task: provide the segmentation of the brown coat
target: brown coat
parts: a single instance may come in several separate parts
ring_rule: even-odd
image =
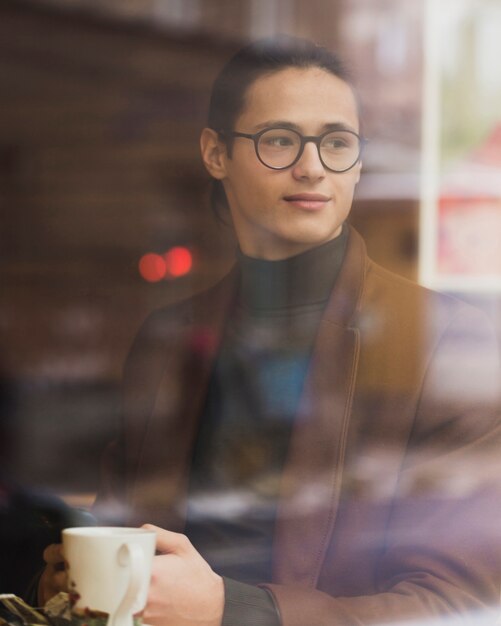
[[[266,584],[275,597],[284,626],[348,626],[391,623],[484,610],[499,600],[500,576],[501,501],[495,493],[501,476],[498,441],[498,368],[496,342],[482,313],[458,300],[428,291],[379,267],[368,258],[361,237],[351,229],[345,260],[320,325],[283,475],[273,552],[274,570],[273,584]],[[178,305],[153,313],[137,336],[126,366],[124,381],[124,436],[107,458],[107,476],[97,503],[129,524],[149,522],[181,532],[191,451],[221,333],[235,294],[238,276],[235,270],[214,288]]]

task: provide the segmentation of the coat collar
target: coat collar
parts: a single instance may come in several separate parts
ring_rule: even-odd
[[[138,412],[131,417],[136,422],[126,428],[129,435],[128,449],[133,451],[129,454],[127,483],[129,487],[126,497],[129,513],[127,523],[133,525],[148,522],[179,532],[183,531],[185,516],[185,503],[188,484],[192,450],[209,383],[210,376],[223,334],[225,323],[236,293],[237,272],[234,268],[223,280],[210,290],[196,296],[173,311],[175,334],[169,337],[163,348],[165,356],[152,410],[146,415]]]
[[[324,314],[324,319],[342,327],[349,327],[355,324],[356,316],[360,308],[365,282],[365,277],[367,258],[366,247],[362,238],[354,228],[349,227],[349,236],[344,260],[339,274]]]

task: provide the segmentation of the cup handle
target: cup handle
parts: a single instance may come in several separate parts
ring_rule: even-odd
[[[128,544],[124,543],[118,551],[117,558],[119,565],[123,567],[127,567],[129,571],[129,579],[126,591],[116,611],[110,615],[107,626],[133,626],[133,619],[132,615],[133,607],[141,591],[142,583],[144,579],[145,560],[142,548],[134,543]]]

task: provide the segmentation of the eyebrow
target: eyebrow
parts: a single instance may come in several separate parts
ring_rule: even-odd
[[[303,134],[300,126],[287,120],[269,120],[254,127],[256,132],[265,128],[287,128]],[[331,123],[327,123],[322,126],[321,133],[329,131],[344,130],[354,132],[358,132],[351,126],[341,122],[335,122]]]

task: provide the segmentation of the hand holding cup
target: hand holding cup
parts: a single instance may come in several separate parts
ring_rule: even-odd
[[[83,527],[63,530],[64,557],[67,565],[68,588],[74,621],[88,621],[89,616],[100,617],[107,617],[107,626],[133,626],[135,616],[141,613],[145,605],[150,581],[152,560],[155,552],[156,533],[152,530],[136,528],[102,527]]]

